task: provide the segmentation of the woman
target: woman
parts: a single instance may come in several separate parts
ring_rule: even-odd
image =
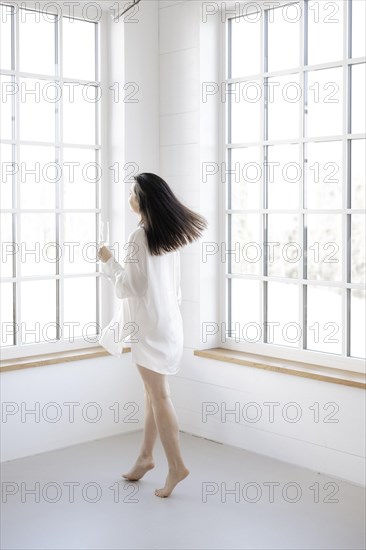
[[[153,173],[141,173],[136,176],[130,190],[129,202],[131,210],[140,216],[137,229],[128,238],[134,250],[124,268],[115,261],[108,247],[100,246],[97,257],[104,263],[102,271],[108,275],[115,287],[117,298],[128,298],[133,322],[138,327],[137,340],[131,340],[132,356],[144,383],[145,397],[145,419],[142,445],[136,463],[123,477],[129,480],[138,480],[154,467],[153,450],[158,433],[166,455],[169,470],[164,487],[155,490],[155,496],[168,497],[178,483],[188,476],[189,472],[183,461],[180,448],[177,416],[171,400],[167,376],[178,372],[183,351],[183,325],[179,307],[181,299],[180,286],[180,255],[179,248],[200,238],[202,230],[207,227],[206,219],[184,206],[176,197],[163,179]]]

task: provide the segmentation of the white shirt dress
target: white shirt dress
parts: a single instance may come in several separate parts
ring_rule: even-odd
[[[139,227],[129,235],[128,242],[129,246],[124,248],[124,266],[120,265],[113,256],[106,262],[101,262],[101,272],[108,277],[114,286],[116,296],[121,300],[120,307],[107,327],[103,329],[99,343],[112,354],[121,357],[124,348],[131,347],[132,359],[135,363],[161,374],[176,374],[180,368],[180,364],[183,352],[183,323],[180,310],[181,298],[180,273],[180,250],[168,252],[158,256],[151,255],[148,248],[144,227]]]

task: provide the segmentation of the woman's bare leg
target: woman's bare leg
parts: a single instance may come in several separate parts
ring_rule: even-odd
[[[176,413],[170,397],[170,390],[166,376],[148,369],[137,364],[139,370],[150,397],[154,415],[155,421],[164,450],[167,458],[169,470],[164,488],[154,490],[157,497],[168,497],[178,483],[188,476],[189,471],[184,464],[180,449],[179,438],[179,427]]]
[[[157,438],[158,432],[155,422],[151,400],[146,385],[144,389],[145,393],[145,415],[143,439],[139,454],[135,464],[127,473],[122,474],[123,477],[132,481],[135,481],[143,477],[147,471],[154,467],[153,454],[154,446]]]

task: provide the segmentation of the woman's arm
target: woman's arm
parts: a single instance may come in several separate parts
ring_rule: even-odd
[[[101,270],[111,281],[114,286],[116,295],[120,299],[126,298],[132,296],[143,296],[147,288],[147,275],[146,248],[142,238],[129,238],[128,242],[131,246],[126,255],[123,266],[111,256],[106,262],[102,262],[101,266]]]

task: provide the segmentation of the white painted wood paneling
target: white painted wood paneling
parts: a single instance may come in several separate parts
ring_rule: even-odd
[[[167,9],[160,12],[160,53],[162,54],[174,51],[197,47],[199,43],[199,19],[197,15],[199,7],[199,3],[195,1],[192,5],[188,2],[182,2],[172,5]]]
[[[160,55],[160,114],[163,115],[194,111],[199,109],[199,61],[197,48],[191,48],[170,53]]]

